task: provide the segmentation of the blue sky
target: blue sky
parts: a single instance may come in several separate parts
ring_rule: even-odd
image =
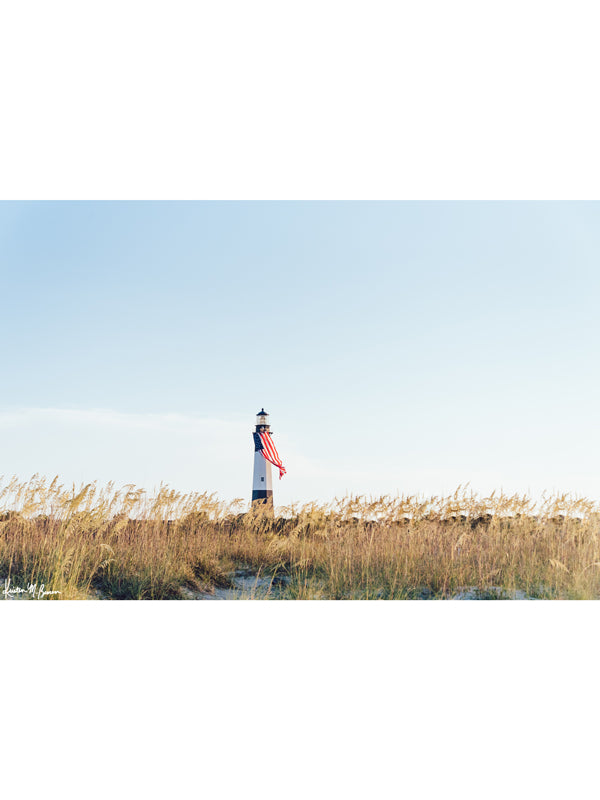
[[[0,202],[0,241],[2,294],[3,392],[0,401],[0,474],[59,474],[66,480],[133,482],[151,488],[164,480],[177,488],[218,491],[225,499],[250,495],[253,446],[250,434],[256,412],[262,405],[270,412],[275,438],[289,474],[275,485],[277,501],[327,499],[343,493],[448,492],[467,481],[478,491],[577,491],[600,499],[599,431],[600,385],[598,374],[600,259],[600,207],[599,203],[525,202],[313,202],[110,202],[18,203]]]

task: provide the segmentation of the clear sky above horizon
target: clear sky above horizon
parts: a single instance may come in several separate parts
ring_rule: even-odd
[[[226,202],[5,202],[0,204],[0,238],[2,294],[3,392],[0,402],[0,474],[27,477],[37,472],[71,481],[107,480],[153,487],[164,481],[177,488],[216,491],[225,499],[250,496],[253,458],[251,432],[256,412],[265,405],[288,475],[275,483],[276,502],[325,500],[344,493],[450,492],[466,481],[477,491],[574,491],[600,499],[597,354],[600,341],[600,204],[565,202]]]

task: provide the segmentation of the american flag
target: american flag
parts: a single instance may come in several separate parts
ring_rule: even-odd
[[[261,451],[264,458],[279,469],[279,478],[281,479],[286,472],[276,448],[269,432],[264,431],[259,433],[254,434],[257,449]]]

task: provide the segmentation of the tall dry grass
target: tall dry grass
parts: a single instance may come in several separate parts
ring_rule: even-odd
[[[13,586],[43,585],[53,598],[177,599],[184,589],[200,592],[230,586],[236,568],[271,577],[276,596],[286,599],[386,599],[472,597],[596,598],[600,596],[600,509],[589,500],[566,495],[545,496],[537,503],[527,496],[498,494],[482,498],[462,488],[448,497],[346,497],[327,504],[296,505],[280,509],[276,517],[261,505],[243,513],[242,501],[227,504],[206,493],[178,493],[163,485],[153,497],[132,486],[70,486],[36,476],[29,481],[0,484],[0,590],[6,580]]]

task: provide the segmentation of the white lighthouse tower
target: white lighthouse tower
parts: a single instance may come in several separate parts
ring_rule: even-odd
[[[260,435],[261,432],[270,433],[270,425],[268,422],[268,415],[263,408],[257,414],[255,430],[253,434],[255,447],[252,498],[252,503],[258,502],[272,504],[273,502],[273,492],[272,483],[271,464],[263,455],[263,446]]]

